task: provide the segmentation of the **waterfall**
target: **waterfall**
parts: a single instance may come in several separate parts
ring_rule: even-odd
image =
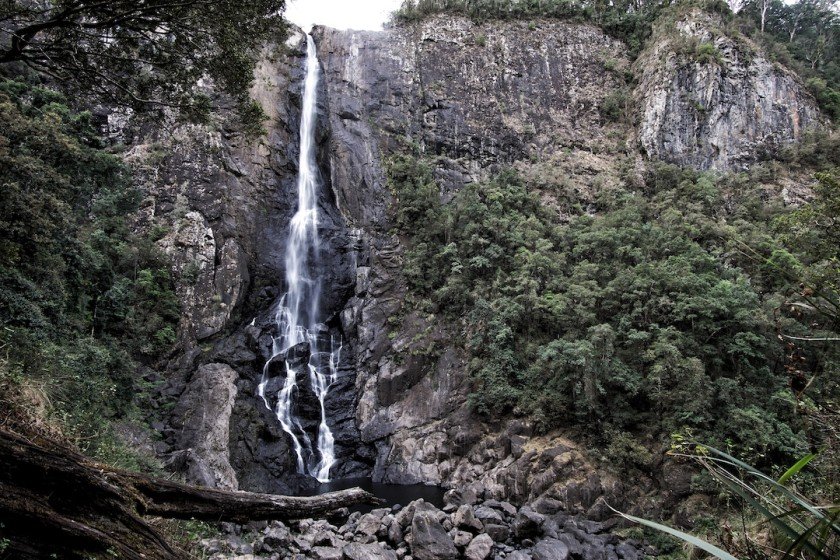
[[[286,375],[283,386],[277,395],[277,403],[274,411],[283,429],[291,438],[297,461],[298,473],[307,473],[322,482],[329,481],[329,472],[335,460],[333,435],[327,423],[325,400],[330,387],[336,380],[342,345],[340,337],[330,335],[320,316],[321,278],[317,275],[320,256],[317,197],[321,182],[315,155],[315,129],[317,117],[317,92],[319,77],[319,64],[314,39],[307,34],[306,74],[304,83],[300,135],[299,171],[297,181],[298,207],[291,221],[285,256],[287,292],[280,299],[275,309],[274,320],[279,334],[273,340],[273,357],[265,365],[258,392],[267,407],[271,408],[265,393],[269,375],[269,365],[274,358],[285,353]],[[307,366],[310,384],[320,404],[320,420],[314,451],[309,436],[294,415],[294,401],[298,392],[297,375],[289,356],[292,349],[304,343],[308,345],[309,358]]]

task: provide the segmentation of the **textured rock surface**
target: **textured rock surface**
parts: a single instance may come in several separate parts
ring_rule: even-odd
[[[604,499],[615,505],[652,481],[635,480],[631,488],[597,468],[565,433],[536,436],[529,422],[515,419],[490,425],[473,415],[467,405],[469,382],[460,326],[407,308],[403,264],[404,243],[391,228],[394,201],[384,178],[389,156],[413,152],[432,162],[444,201],[464,185],[512,166],[529,180],[593,208],[598,191],[620,185],[626,176],[643,172],[646,156],[704,168],[725,169],[745,165],[761,145],[786,143],[820,121],[812,101],[791,75],[757,56],[743,57],[743,46],[710,32],[717,25],[698,14],[678,25],[683,36],[716,43],[722,62],[688,63],[667,40],[655,42],[636,65],[639,83],[634,94],[641,124],[606,122],[599,110],[607,95],[622,87],[629,62],[622,44],[591,26],[554,21],[508,21],[479,25],[462,18],[433,18],[415,25],[375,33],[316,28],[315,37],[324,74],[319,94],[317,143],[324,188],[319,200],[324,259],[319,270],[329,288],[322,306],[330,312],[324,329],[345,339],[338,379],[325,403],[335,438],[338,462],[333,477],[372,476],[377,481],[404,483],[425,482],[456,487],[467,505],[490,497],[532,504],[536,515],[553,515],[562,510],[601,518],[607,514]],[[133,146],[130,154],[148,193],[139,225],[162,228],[159,245],[172,256],[182,304],[181,345],[161,401],[177,399],[204,364],[225,364],[235,372],[236,399],[230,414],[230,463],[242,489],[285,493],[313,482],[297,475],[290,444],[274,414],[255,394],[264,363],[271,357],[272,310],[283,290],[285,239],[296,202],[295,186],[303,36],[297,33],[286,44],[267,47],[252,93],[269,115],[264,136],[249,140],[227,119],[211,127],[178,125],[168,140],[112,130]],[[500,542],[510,538],[510,523],[472,521],[445,530],[470,534],[484,531]],[[313,435],[317,427],[313,395],[301,375],[303,427]],[[174,457],[184,457],[176,414],[162,428]],[[394,520],[374,531],[397,541],[409,525]],[[523,534],[541,530],[527,514],[512,529]],[[269,365],[272,392],[282,381]]]
[[[227,364],[214,364],[200,366],[190,381],[173,413],[174,426],[180,429],[178,436],[178,447],[182,450],[180,460],[188,478],[206,486],[227,489],[238,489],[237,477],[230,464],[228,443],[230,419],[237,390],[234,383],[237,376],[236,372]]]
[[[454,522],[455,514],[447,514],[421,499],[407,504],[394,516],[386,509],[377,509],[365,514],[357,512],[340,519],[345,522],[339,527],[322,520],[302,520],[287,526],[275,521],[264,527],[243,527],[227,524],[222,528],[228,533],[224,538],[202,540],[202,550],[212,560],[230,559],[246,552],[274,560],[308,559],[321,560],[390,560],[409,558],[424,560],[466,559],[471,560],[501,559],[506,558],[547,560],[590,559],[635,560],[652,551],[649,547],[643,550],[637,542],[619,537],[602,524],[560,514],[546,517],[543,530],[529,538],[512,537],[499,542],[486,533],[474,535],[453,529],[444,533]],[[509,504],[505,505],[495,500],[487,500],[478,507],[497,510],[501,515],[500,525],[506,527],[522,512]],[[371,532],[374,526],[384,527],[392,522],[405,526],[405,537],[393,541],[382,530]]]
[[[670,30],[670,38],[653,42],[636,63],[641,75],[636,94],[641,106],[640,142],[648,156],[703,169],[729,169],[741,167],[753,160],[762,150],[773,149],[799,139],[806,130],[822,125],[815,100],[802,86],[797,76],[766,59],[746,40],[737,41],[720,33],[719,16],[696,11],[676,22],[676,33]],[[711,44],[719,55],[717,60],[697,61],[674,52],[676,41]]]

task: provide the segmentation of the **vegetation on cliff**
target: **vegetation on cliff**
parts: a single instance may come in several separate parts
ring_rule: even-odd
[[[141,200],[120,157],[105,150],[88,113],[71,111],[62,95],[50,89],[8,79],[0,82],[0,175],[3,183],[0,195],[0,342],[10,365],[7,375],[24,377],[42,386],[60,421],[88,453],[107,460],[116,443],[110,432],[111,421],[126,416],[133,408],[140,384],[137,361],[149,363],[173,345],[179,309],[171,281],[168,260],[157,250],[151,238],[131,230],[131,216]]]
[[[559,194],[526,183],[514,173],[503,173],[491,181],[466,187],[448,204],[441,204],[429,165],[407,155],[391,161],[389,177],[398,201],[397,224],[411,238],[405,264],[408,280],[428,311],[464,319],[476,410],[495,417],[511,413],[532,415],[545,430],[563,426],[584,426],[604,445],[615,446],[616,459],[646,460],[621,451],[627,442],[643,433],[662,434],[688,429],[705,441],[736,446],[747,460],[763,465],[784,464],[820,441],[804,410],[837,399],[838,346],[819,342],[836,331],[836,246],[824,243],[833,237],[829,206],[835,204],[836,170],[822,172],[818,200],[793,214],[765,198],[758,169],[751,175],[714,176],[657,163],[642,177],[627,175],[624,188],[598,192],[594,210],[546,205]],[[809,301],[826,314],[800,313],[798,301],[819,290]],[[825,151],[836,167],[836,139]],[[565,223],[561,216],[567,212],[574,216]]]

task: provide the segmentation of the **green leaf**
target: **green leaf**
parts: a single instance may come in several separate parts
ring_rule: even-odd
[[[795,464],[791,467],[778,479],[777,484],[785,484],[790,478],[796,474],[803,468],[812,460],[816,457],[816,453],[810,453],[802,458]]]
[[[738,560],[736,557],[710,543],[699,538],[664,525],[648,520],[613,510],[623,517],[629,520],[649,527],[676,537],[722,560]]]

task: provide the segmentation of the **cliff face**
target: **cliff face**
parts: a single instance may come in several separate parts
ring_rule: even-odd
[[[339,462],[333,477],[371,475],[378,481],[455,485],[495,497],[538,502],[596,516],[604,511],[602,495],[614,499],[642,489],[645,481],[633,481],[633,489],[596,470],[575,443],[558,434],[536,437],[527,419],[488,425],[468,408],[469,381],[460,325],[431,320],[404,307],[407,289],[402,271],[404,243],[390,227],[394,201],[385,179],[390,156],[413,151],[432,161],[444,201],[464,185],[512,166],[531,181],[588,205],[595,192],[643,169],[648,157],[701,168],[728,169],[747,164],[763,144],[784,145],[821,120],[813,102],[791,75],[756,56],[746,60],[731,39],[711,36],[712,24],[699,16],[678,23],[679,33],[714,43],[722,59],[713,63],[687,62],[672,41],[655,42],[635,64],[638,127],[630,117],[613,122],[601,116],[608,97],[623,88],[630,62],[622,44],[590,26],[553,21],[474,23],[464,19],[436,17],[411,27],[372,33],[317,28],[314,34],[324,74],[319,100],[319,161],[324,178],[322,236],[326,241],[329,326],[347,340],[339,381],[327,399],[327,414],[336,436]],[[180,352],[170,365],[171,374],[159,402],[181,401],[159,424],[174,465],[208,482],[250,490],[287,491],[296,484],[293,454],[277,420],[255,395],[263,364],[270,357],[271,307],[283,290],[283,248],[294,205],[303,39],[299,33],[286,44],[267,48],[253,92],[270,116],[264,137],[247,141],[234,125],[178,128],[170,145],[135,139],[134,158],[150,193],[143,222],[165,226],[160,244],[173,256],[184,311]],[[198,429],[185,429],[185,423],[205,401],[212,404],[213,418]],[[226,433],[230,444],[226,455],[217,444]],[[208,372],[224,372],[223,378],[209,383]],[[688,486],[667,484],[676,496]],[[439,351],[433,354],[421,351],[432,342]],[[207,469],[225,473],[214,482]]]
[[[614,482],[588,477],[593,471],[571,441],[551,439],[525,444],[533,429],[525,422],[488,426],[478,420],[467,407],[469,384],[458,325],[442,325],[403,308],[406,288],[402,272],[403,242],[390,231],[389,216],[393,209],[384,169],[391,155],[414,150],[433,160],[443,199],[465,185],[512,166],[537,176],[560,153],[571,151],[582,156],[557,166],[584,177],[605,166],[611,154],[621,153],[624,131],[602,119],[599,109],[605,97],[619,86],[621,77],[603,67],[607,58],[627,66],[623,46],[593,27],[550,21],[476,24],[464,19],[439,17],[414,27],[378,32],[356,32],[317,28],[315,36],[326,78],[331,130],[330,146],[332,181],[339,205],[352,223],[366,232],[370,266],[360,270],[355,293],[342,314],[343,329],[356,343],[357,388],[360,396],[356,417],[362,441],[376,448],[374,479],[400,483],[426,482],[449,485],[475,484],[476,491],[530,501],[546,492],[559,477],[564,483],[550,496],[571,510],[587,509],[608,485],[612,494]],[[435,357],[424,355],[422,347],[432,342],[444,349]]]
[[[635,63],[640,79],[635,96],[641,108],[638,135],[642,149],[650,157],[702,169],[728,170],[745,167],[763,150],[774,149],[800,138],[805,131],[823,125],[815,100],[804,91],[798,78],[790,72],[769,61],[746,40],[735,40],[722,33],[719,17],[695,11],[675,22],[673,28],[658,30],[659,37]]]

